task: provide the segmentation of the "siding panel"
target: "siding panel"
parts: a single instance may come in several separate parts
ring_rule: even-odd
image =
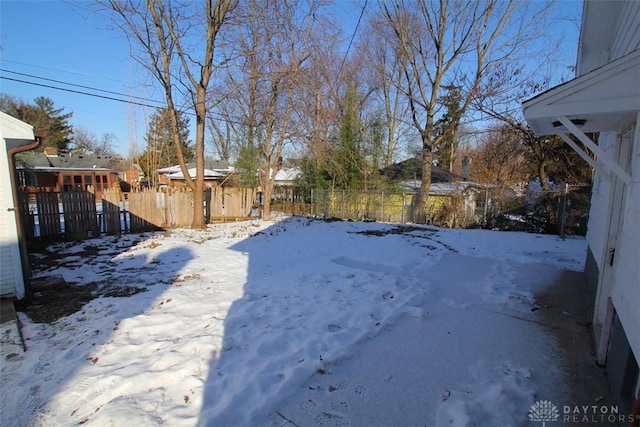
[[[624,3],[617,28],[616,36],[614,40],[611,52],[611,60],[619,58],[631,52],[640,48],[640,2],[636,1],[630,1]]]

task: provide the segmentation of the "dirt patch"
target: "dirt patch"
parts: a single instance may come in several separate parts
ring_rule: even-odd
[[[408,234],[417,231],[430,234],[431,235],[437,233],[437,230],[432,228],[407,225],[405,226],[398,226],[386,229],[380,230],[366,230],[354,232],[351,233],[369,236],[374,236],[401,235],[408,235],[412,237],[425,237],[423,236]]]
[[[33,276],[31,283],[32,296],[28,300],[15,302],[16,310],[27,314],[34,323],[51,323],[80,310],[90,301],[101,296],[114,297],[127,297],[146,290],[144,287],[136,287],[113,285],[109,279],[111,270],[102,267],[97,275],[104,279],[99,282],[77,283],[67,283],[61,275],[56,273],[58,268],[75,269],[93,269],[96,264],[100,264],[100,257],[114,257],[142,241],[142,236],[122,238],[116,236],[99,240],[98,244],[91,242],[85,242],[79,249],[76,242],[57,242],[39,241],[31,242],[29,246],[29,252]],[[140,275],[140,270],[135,272]]]
[[[88,302],[96,297],[96,284],[91,284],[80,286],[73,286],[66,283],[62,277],[58,276],[54,276],[32,280],[33,297],[28,302],[20,301],[16,302],[16,310],[26,313],[33,322],[40,323],[52,323],[63,317],[78,311]]]

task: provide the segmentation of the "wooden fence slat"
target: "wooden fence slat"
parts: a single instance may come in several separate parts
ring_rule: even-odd
[[[62,192],[63,213],[65,224],[65,234],[70,238],[78,240],[99,236],[100,232],[98,225],[96,208],[95,195],[89,192],[79,191]]]
[[[102,215],[104,226],[104,232],[108,234],[119,234],[127,229],[122,230],[121,218],[120,213],[121,215],[120,203],[122,195],[118,188],[111,188],[104,191],[102,197]]]
[[[40,234],[43,237],[56,236],[62,233],[58,194],[51,192],[38,192],[36,195],[36,202],[38,211]]]
[[[122,193],[116,188],[104,190],[102,197],[102,211],[99,215],[94,193],[84,191],[71,191],[58,193],[50,191],[37,191],[35,195],[37,213],[31,214],[27,193],[20,208],[23,213],[25,231],[27,236],[36,237],[63,237],[79,240],[99,236],[101,232],[112,234],[127,232],[139,232],[174,227],[189,227],[192,221],[194,211],[193,192],[188,189],[171,189],[159,191],[148,189],[129,193],[126,204]],[[251,189],[213,187],[210,192],[212,196],[205,199],[210,218],[231,218],[238,219],[247,218],[251,213],[252,205],[255,198],[255,190]],[[38,218],[39,230],[30,227],[36,217]]]

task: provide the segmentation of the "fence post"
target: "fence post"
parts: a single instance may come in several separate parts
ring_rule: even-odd
[[[170,210],[169,206],[170,200],[169,196],[168,191],[164,191],[164,215],[165,213],[164,223],[167,228],[171,228],[170,217]]]
[[[212,189],[209,185],[205,190],[205,224],[209,224],[211,216],[211,207]]]
[[[483,212],[482,228],[486,228],[487,224],[487,215],[489,200],[489,189],[485,190],[485,200]]]
[[[406,195],[403,191],[402,196],[402,202],[401,219],[401,223],[406,223],[405,216],[405,206],[406,202],[405,197]]]
[[[558,217],[559,233],[560,236],[563,240],[565,237],[565,220],[566,208],[568,196],[569,185],[565,184],[564,192],[559,201]]]

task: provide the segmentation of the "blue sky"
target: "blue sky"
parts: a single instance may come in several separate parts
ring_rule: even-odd
[[[124,155],[128,155],[131,139],[141,152],[144,147],[145,120],[154,110],[120,102],[10,80],[6,78],[26,81],[84,92],[97,93],[88,89],[64,85],[58,82],[66,82],[113,92],[124,95],[100,94],[122,99],[132,96],[162,100],[161,96],[149,91],[145,83],[151,83],[145,72],[129,55],[129,44],[119,32],[110,29],[110,23],[91,13],[90,1],[14,1],[0,0],[0,81],[0,92],[15,96],[30,103],[38,96],[50,97],[57,107],[73,113],[72,124],[76,127],[82,127],[99,137],[106,133],[114,134],[117,138],[116,151]],[[575,62],[578,34],[577,26],[569,22],[558,21],[550,26],[549,31],[565,33],[565,48],[571,64]],[[353,31],[360,3],[347,0],[338,0],[335,7],[337,19],[343,19],[346,34],[350,35]],[[572,0],[563,0],[559,9],[562,14],[579,20],[582,2]]]

